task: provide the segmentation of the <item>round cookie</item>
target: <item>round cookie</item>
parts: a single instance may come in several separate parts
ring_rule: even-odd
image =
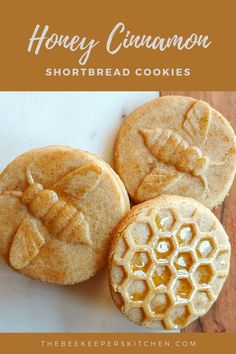
[[[115,229],[113,241],[111,247],[109,262],[109,284],[112,297],[115,303],[122,313],[137,324],[152,328],[163,329],[183,328],[191,322],[206,313],[217,298],[228,274],[230,261],[230,245],[228,237],[219,221],[210,210],[198,202],[190,198],[171,195],[163,195],[140,204],[132,208]]]
[[[188,97],[176,96],[165,96],[147,103],[136,110],[125,120],[117,136],[114,153],[114,159],[115,169],[124,183],[131,198],[137,203],[154,198],[164,193],[191,197],[198,200],[208,207],[212,208],[222,203],[232,184],[236,169],[236,152],[235,135],[229,123],[224,117],[205,102]]]
[[[129,203],[128,196],[120,179],[108,165],[94,155],[80,150],[64,146],[51,146],[43,148],[32,150],[16,158],[0,175],[0,252],[12,267],[23,274],[39,280],[61,284],[72,284],[84,281],[92,276],[105,265],[109,246],[113,229],[119,221],[129,211]]]

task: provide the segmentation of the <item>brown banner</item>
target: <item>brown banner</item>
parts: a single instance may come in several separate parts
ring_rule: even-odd
[[[235,69],[234,36],[233,26],[235,18],[234,0],[221,2],[200,0],[194,3],[188,0],[166,2],[168,1],[149,0],[142,2],[121,0],[117,2],[107,1],[85,1],[71,0],[64,2],[42,0],[38,2],[24,0],[15,2],[6,1],[1,4],[1,43],[0,90],[152,90],[161,89],[236,90],[236,84],[234,78]]]
[[[215,354],[226,352],[230,354],[235,352],[234,343],[235,345],[235,334],[156,334],[128,333],[104,334],[100,333],[84,334],[80,333],[74,334],[67,334],[63,333],[59,334],[40,333],[34,334],[18,334],[0,334],[1,348],[1,352],[7,354],[23,353],[25,354],[32,353],[36,354],[49,353],[73,353],[71,352],[104,354],[107,353],[127,353],[131,354],[142,353],[166,353],[207,354],[211,352]]]

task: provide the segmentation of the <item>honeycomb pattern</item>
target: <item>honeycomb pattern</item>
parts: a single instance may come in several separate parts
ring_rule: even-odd
[[[146,296],[148,291],[148,287],[146,281],[144,280],[133,280],[130,284],[128,289],[128,293],[130,300],[132,300],[134,302],[142,301],[144,300]]]
[[[124,227],[115,241],[110,266],[110,280],[113,299],[122,312],[130,319],[136,323],[150,327],[170,329],[177,328],[183,328],[195,319],[206,313],[216,299],[222,287],[229,268],[230,246],[227,236],[219,227],[215,220],[210,228],[202,231],[198,216],[197,209],[185,217],[181,215],[181,211],[174,208],[156,209],[147,209],[141,215],[137,215]]]
[[[197,246],[197,253],[199,258],[206,258],[206,259],[211,257],[215,251],[216,250],[216,246],[214,241],[212,238],[208,238],[209,237],[205,238],[202,238],[204,239],[200,240]]]
[[[197,285],[204,286],[210,284],[214,274],[214,271],[211,265],[209,264],[202,264],[200,265],[199,265],[194,274],[194,278]]]
[[[177,278],[173,288],[173,292],[176,299],[176,301],[188,300],[191,296],[194,289],[194,288],[191,281],[187,278]]]
[[[154,287],[160,287],[160,286],[164,287],[168,286],[171,279],[172,273],[170,269],[167,265],[157,264],[154,269],[152,276],[152,280],[154,285]]]
[[[155,252],[157,259],[162,260],[166,260],[170,259],[175,249],[173,241],[170,237],[160,237],[158,241],[157,242],[155,249]]]
[[[176,270],[183,273],[188,273],[193,266],[195,262],[195,259],[192,252],[188,251],[184,251],[182,252],[178,252],[174,260],[174,265]]]
[[[197,233],[197,232],[196,228],[194,224],[182,224],[177,233],[177,241],[180,246],[186,245],[186,246],[191,244],[196,237]]]
[[[147,273],[148,270],[151,264],[151,259],[148,253],[146,252],[135,252],[130,262],[130,266],[133,271],[134,274]]]
[[[150,306],[151,310],[154,314],[155,315],[164,314],[168,309],[171,305],[171,301],[169,296],[168,293],[160,293],[154,295],[150,303]]]

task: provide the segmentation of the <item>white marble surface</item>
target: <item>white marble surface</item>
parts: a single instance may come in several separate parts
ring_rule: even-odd
[[[157,92],[69,92],[47,93],[12,92],[10,93],[0,93],[0,166],[1,170],[14,158],[21,153],[32,148],[52,144],[66,144],[97,153],[110,164],[114,139],[123,117],[128,114],[139,105],[157,96]],[[122,316],[112,303],[109,293],[105,271],[100,273],[89,281],[75,286],[58,286],[37,282],[21,275],[11,269],[0,259],[0,332],[45,332],[49,331],[82,332],[110,331],[131,332],[149,332],[151,331],[135,325]]]

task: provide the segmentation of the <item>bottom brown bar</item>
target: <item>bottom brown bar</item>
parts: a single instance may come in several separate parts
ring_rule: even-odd
[[[170,333],[168,334],[156,333],[100,333],[32,333],[0,333],[1,353],[8,354],[22,353],[26,354],[30,353],[38,354],[45,353],[67,353],[71,352],[94,353],[138,353],[172,353],[185,353],[191,354],[200,353],[202,354],[211,352],[215,354],[225,352],[229,354],[233,353],[236,334],[224,333],[207,334],[199,333]]]

